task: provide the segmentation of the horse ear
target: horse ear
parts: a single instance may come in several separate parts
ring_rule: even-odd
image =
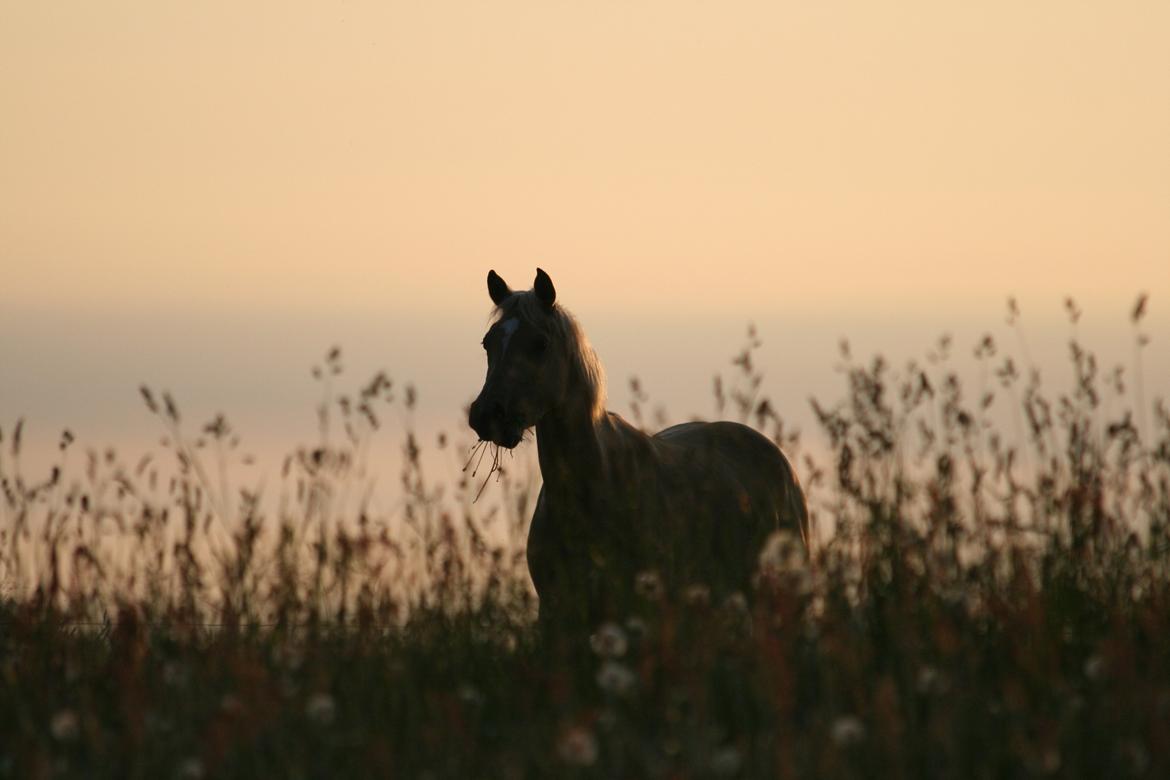
[[[534,290],[538,298],[546,307],[550,308],[555,304],[556,292],[551,279],[542,269],[538,268],[534,284]]]
[[[497,305],[501,305],[504,300],[511,296],[513,292],[506,283],[494,270],[490,270],[487,279],[488,290],[492,301]]]

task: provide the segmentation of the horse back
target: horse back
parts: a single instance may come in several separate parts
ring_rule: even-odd
[[[736,502],[747,507],[749,514],[771,527],[761,529],[767,533],[781,527],[799,533],[808,544],[808,514],[803,490],[788,458],[773,441],[749,426],[729,421],[684,423],[666,428],[653,437],[664,461],[677,464],[694,484],[708,487],[707,493],[719,493],[718,486],[737,491]]]

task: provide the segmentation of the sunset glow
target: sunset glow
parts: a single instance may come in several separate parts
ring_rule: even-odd
[[[761,315],[773,306],[791,310],[931,308],[1032,293],[1117,303],[1150,286],[1170,292],[1170,5],[1152,2],[1099,6],[1062,3],[733,3],[372,3],[172,4],[120,3],[73,7],[10,3],[0,14],[0,170],[0,243],[6,307],[109,306],[391,308],[465,307],[482,302],[482,274],[492,265],[528,274],[538,262],[552,268],[580,306],[694,308]]]

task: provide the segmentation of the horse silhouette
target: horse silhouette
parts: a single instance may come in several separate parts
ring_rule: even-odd
[[[648,435],[605,407],[604,370],[574,317],[558,303],[551,278],[539,268],[532,291],[513,291],[494,270],[488,273],[488,291],[495,306],[492,323],[483,340],[488,362],[485,384],[470,408],[469,423],[481,440],[513,449],[534,426],[543,482],[527,539],[527,561],[538,597],[541,622],[568,624],[587,629],[620,615],[637,573],[654,570],[668,588],[701,581],[716,595],[749,589],[761,546],[770,533],[783,527],[800,533],[807,545],[808,517],[804,495],[788,459],[771,440],[747,426],[732,422],[688,422]]]

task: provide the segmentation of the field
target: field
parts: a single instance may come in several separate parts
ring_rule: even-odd
[[[793,536],[777,534],[762,552],[754,592],[714,600],[701,582],[670,593],[651,571],[639,575],[626,619],[597,627],[591,637],[544,636],[536,630],[522,547],[533,498],[525,475],[504,470],[476,503],[484,472],[447,487],[429,482],[415,435],[406,432],[400,503],[390,517],[369,512],[365,450],[387,407],[413,404],[413,394],[380,375],[344,394],[340,354],[332,352],[315,372],[327,391],[319,414],[329,438],[289,456],[277,488],[229,489],[236,442],[226,419],[192,425],[171,397],[143,387],[143,402],[164,428],[172,457],[164,463],[88,449],[64,432],[60,456],[85,465],[30,477],[18,471],[22,426],[7,421],[0,435],[0,777],[432,777],[1164,777],[1170,775],[1170,409],[1142,388],[1143,298],[1133,310],[1134,352],[1114,371],[1071,340],[1072,386],[1050,390],[1023,357],[988,339],[961,346],[944,339],[922,360],[897,367],[841,349],[843,396],[814,402],[821,429],[797,436],[762,392],[751,339],[716,392],[728,416],[753,423],[794,455],[819,532],[809,556]],[[959,381],[956,363],[973,360],[983,380],[974,391]]]

